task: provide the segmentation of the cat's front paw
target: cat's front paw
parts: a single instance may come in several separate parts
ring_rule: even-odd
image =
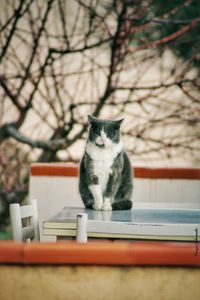
[[[101,202],[97,202],[93,204],[93,209],[96,210],[102,210],[103,208],[103,203]]]
[[[103,209],[105,211],[111,211],[112,209],[111,200],[108,198],[104,198]]]

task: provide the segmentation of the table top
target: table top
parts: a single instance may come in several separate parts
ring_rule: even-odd
[[[120,222],[126,222],[149,223],[180,223],[185,224],[183,223],[191,224],[196,223],[200,224],[200,209],[183,209],[177,208],[179,209],[165,208],[135,208],[131,210],[107,211],[99,211],[91,209],[87,209],[79,207],[64,207],[57,213],[46,222],[54,223],[61,223],[72,222],[76,221],[76,217],[78,213],[87,213],[88,217],[88,220],[108,221],[113,222],[113,221]]]

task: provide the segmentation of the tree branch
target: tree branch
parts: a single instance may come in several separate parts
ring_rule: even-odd
[[[37,148],[50,151],[55,152],[66,147],[67,145],[67,139],[56,139],[47,141],[35,140],[25,136],[18,131],[12,124],[8,124],[7,126],[6,124],[6,130],[9,136],[20,142],[28,145],[33,148]]]
[[[5,93],[10,99],[17,109],[21,112],[23,111],[23,106],[21,106],[21,105],[18,101],[18,97],[14,94],[12,94],[12,93],[7,86],[3,78],[3,76],[0,76],[0,82],[3,89],[4,89]]]
[[[175,85],[180,86],[186,83],[200,84],[198,79],[186,79],[184,80],[175,81],[173,82],[168,84],[164,84],[164,83],[159,85],[151,86],[129,86],[131,87],[122,86],[112,87],[114,91],[121,90],[128,90],[132,91],[137,90],[153,90],[163,88],[167,88]]]

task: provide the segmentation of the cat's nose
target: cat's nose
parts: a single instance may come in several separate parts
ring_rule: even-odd
[[[98,144],[103,145],[104,145],[104,142],[101,137],[98,137],[96,141]]]

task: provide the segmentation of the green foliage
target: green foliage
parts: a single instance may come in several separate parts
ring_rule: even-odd
[[[176,56],[181,58],[185,61],[189,62],[192,57],[195,56],[197,57],[191,62],[191,67],[196,67],[200,73],[200,61],[198,57],[198,54],[200,51],[200,4],[198,0],[188,1],[182,0],[170,1],[154,0],[147,11],[144,19],[139,22],[144,23],[151,21],[153,26],[149,26],[144,32],[142,31],[138,33],[136,37],[141,41],[144,42],[144,41],[148,43],[171,35],[178,32],[185,27],[190,26],[196,18],[196,24],[189,30],[166,43],[159,45],[158,49],[162,50],[162,48],[167,46]]]
[[[0,240],[8,240],[12,239],[11,232],[10,228],[7,227],[6,229],[1,229],[0,232]]]

